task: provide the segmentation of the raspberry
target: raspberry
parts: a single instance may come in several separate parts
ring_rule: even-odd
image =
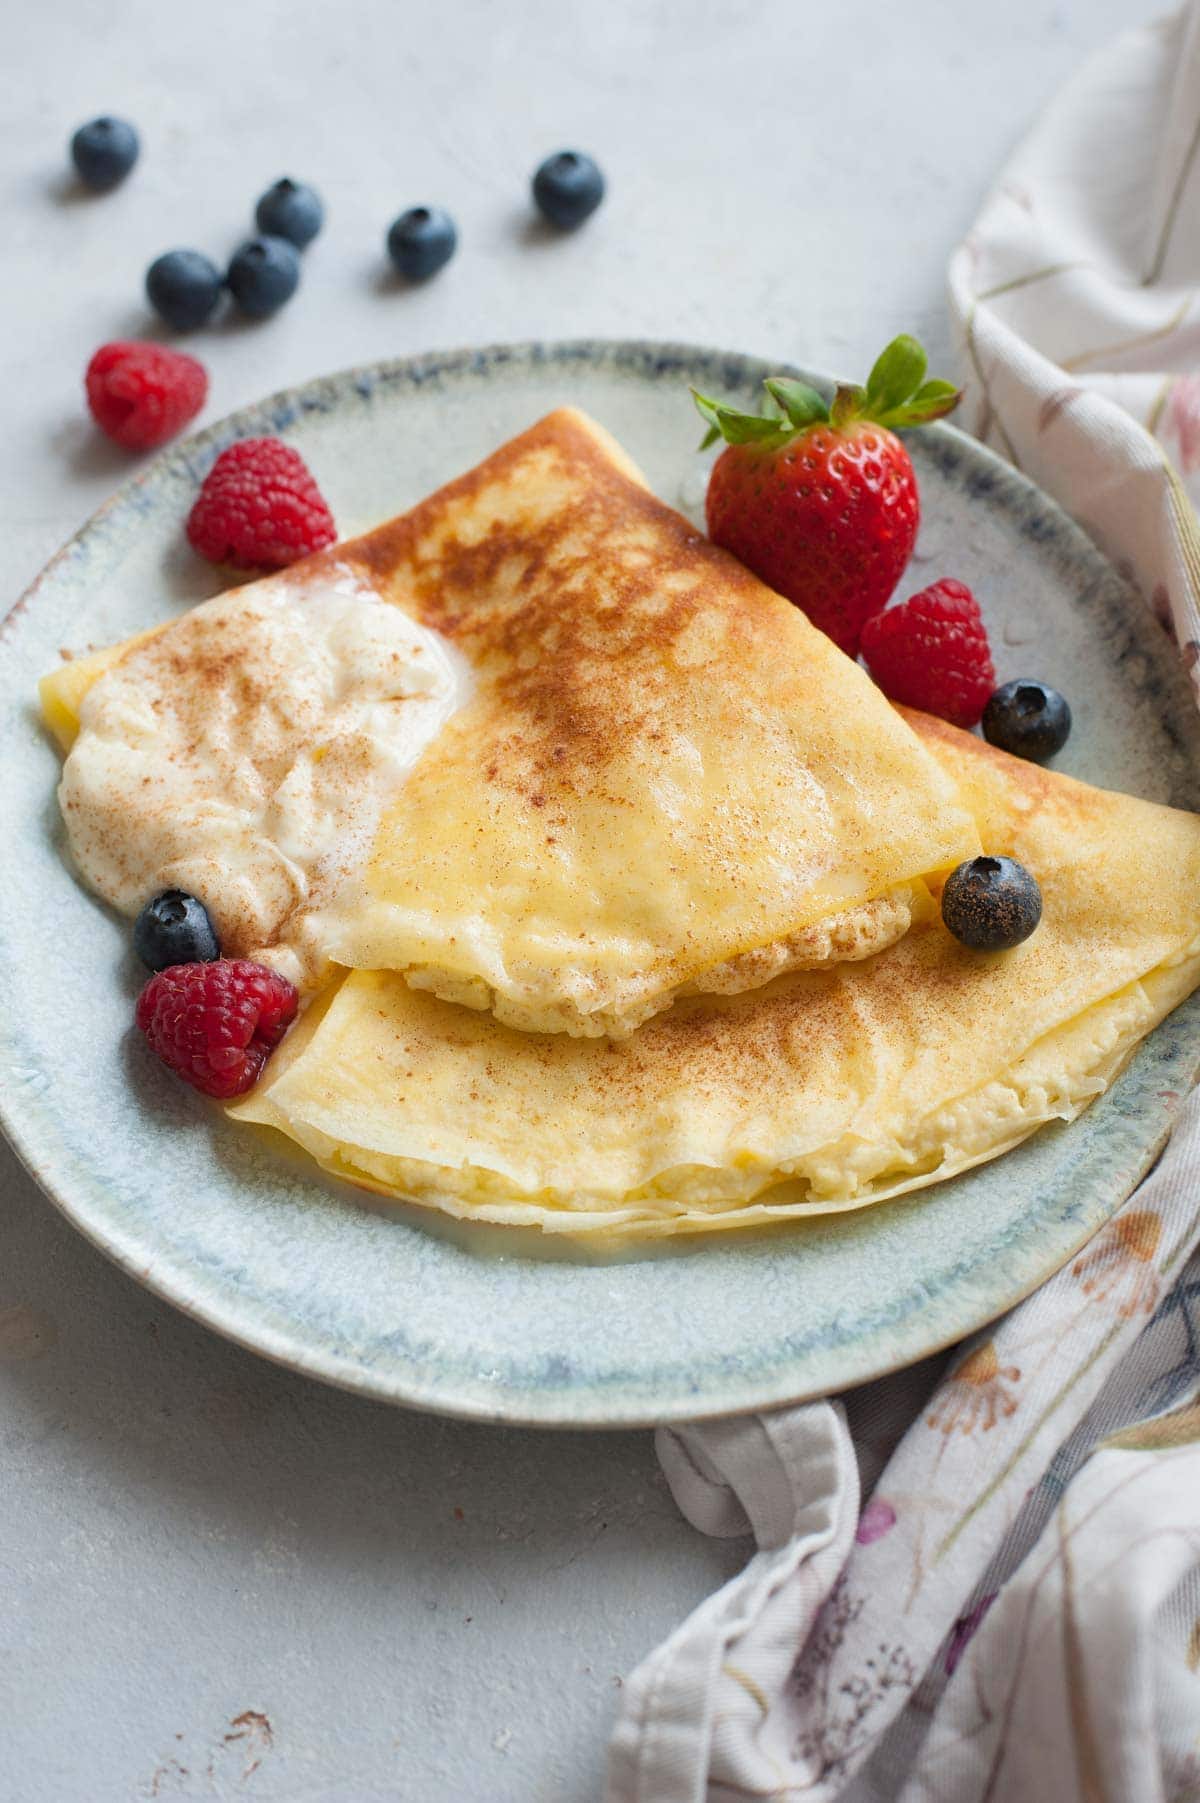
[[[332,515],[300,453],[275,438],[237,441],[220,454],[204,482],[187,521],[187,536],[194,549],[208,560],[242,569],[277,569],[333,543],[337,535]]]
[[[209,381],[204,366],[191,356],[154,343],[116,341],[101,346],[90,360],[85,379],[88,406],[96,423],[111,440],[128,449],[145,450],[159,446],[179,432],[204,407]]]
[[[861,643],[862,655],[872,677],[891,700],[938,716],[962,728],[976,725],[995,687],[995,672],[979,607],[970,590],[961,582],[945,578],[865,622]]]
[[[297,992],[290,982],[265,966],[246,960],[222,960],[171,966],[151,977],[137,1000],[135,1019],[153,1051],[171,1070],[206,1095],[226,1099],[251,1088],[297,1011]]]

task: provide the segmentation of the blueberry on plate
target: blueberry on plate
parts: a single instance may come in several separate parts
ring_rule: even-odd
[[[425,280],[443,268],[453,256],[457,245],[457,230],[452,218],[443,208],[419,206],[408,210],[394,220],[388,231],[386,242],[388,255],[397,270],[409,281]]]
[[[182,891],[167,890],[154,897],[141,910],[133,929],[134,949],[144,965],[152,971],[159,971],[174,965],[214,961],[220,958],[220,945],[208,913],[198,899]]]
[[[97,192],[107,191],[120,183],[136,163],[140,148],[137,131],[126,121],[110,116],[100,116],[77,128],[70,142],[70,153],[80,180],[89,188]]]
[[[942,896],[942,916],[947,929],[963,944],[975,950],[996,951],[1011,949],[1031,936],[1042,916],[1042,896],[1037,882],[1025,867],[1010,857],[985,855],[960,864],[947,879]]]
[[[295,292],[300,280],[300,259],[296,247],[286,239],[270,235],[262,235],[243,244],[235,253],[229,265],[226,280],[236,304],[245,315],[252,318],[264,318],[273,314],[287,302]]]
[[[1072,721],[1070,706],[1060,692],[1038,680],[1021,679],[1006,683],[996,690],[986,704],[982,718],[982,730],[988,742],[1012,754],[1037,762],[1043,761],[1062,749],[1070,733]]]
[[[255,223],[260,233],[289,240],[297,249],[304,249],[320,232],[324,219],[323,204],[316,189],[285,176],[274,183],[258,200],[255,212]]]
[[[549,222],[563,230],[574,229],[583,223],[599,206],[605,194],[605,179],[596,162],[584,153],[572,150],[555,152],[541,163],[532,179],[533,199],[538,209]]]
[[[192,330],[204,324],[211,316],[219,301],[223,279],[218,268],[209,258],[194,250],[180,249],[163,253],[150,265],[145,278],[146,293],[151,306],[167,324],[180,331]]]

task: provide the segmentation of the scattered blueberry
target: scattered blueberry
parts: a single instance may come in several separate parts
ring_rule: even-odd
[[[144,906],[136,921],[133,931],[134,949],[144,965],[152,971],[160,971],[172,965],[216,961],[221,955],[218,939],[207,911],[199,900],[183,891],[167,890],[156,896]]]
[[[1008,950],[1031,936],[1042,916],[1042,899],[1038,883],[1022,865],[1009,857],[985,855],[960,864],[947,879],[942,896],[942,917],[947,928],[959,941],[973,949],[991,951]]]
[[[274,313],[288,301],[296,290],[300,277],[300,258],[295,246],[286,239],[270,235],[262,235],[243,244],[234,255],[230,263],[226,280],[236,303],[243,313],[252,318],[264,318]]]
[[[988,742],[1014,755],[1040,762],[1052,756],[1062,748],[1070,734],[1072,719],[1070,707],[1060,692],[1037,680],[1022,679],[1006,683],[996,690],[986,704],[982,718],[982,730]]]
[[[583,223],[599,206],[605,194],[605,181],[599,167],[591,157],[578,151],[564,150],[545,159],[535,172],[532,182],[533,198],[538,209],[549,222],[563,230],[574,229]]]
[[[86,123],[75,132],[70,142],[70,153],[80,179],[89,188],[97,192],[107,191],[120,183],[133,167],[139,154],[139,139],[136,131],[128,122],[109,116],[101,116]]]
[[[204,324],[213,313],[219,301],[222,284],[221,273],[211,260],[197,251],[183,249],[165,252],[151,264],[145,278],[146,293],[152,307],[167,324],[180,331],[192,330]]]
[[[398,271],[410,281],[425,280],[439,271],[453,257],[457,244],[457,229],[451,216],[442,208],[421,206],[406,211],[393,222],[387,234],[387,253]]]
[[[324,219],[324,207],[319,195],[312,187],[286,177],[280,179],[261,196],[256,206],[255,217],[256,226],[261,233],[286,239],[299,249],[304,249],[320,232]]]

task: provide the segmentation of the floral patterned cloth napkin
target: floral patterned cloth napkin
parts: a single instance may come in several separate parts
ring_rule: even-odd
[[[755,1537],[747,1568],[705,1603],[627,1681],[610,1751],[607,1803],[833,1803],[1200,1803],[1200,1094],[1187,1101],[1162,1161],[1089,1247],[1008,1317],[967,1346],[845,1396],[771,1414],[659,1432],[659,1456],[681,1511],[704,1533]],[[950,268],[951,301],[968,382],[967,423],[1061,500],[1132,577],[1200,681],[1200,293],[1200,0],[1170,19],[1122,37],[1064,91],[1014,158]]]

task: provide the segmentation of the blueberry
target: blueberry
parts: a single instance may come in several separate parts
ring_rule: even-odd
[[[997,951],[1010,949],[1028,938],[1039,924],[1042,912],[1041,890],[1034,878],[1019,862],[1007,857],[982,856],[960,864],[947,879],[942,896],[942,917],[947,928],[962,944],[977,950]]]
[[[140,148],[137,132],[127,121],[108,116],[101,116],[81,126],[71,138],[70,153],[80,179],[89,188],[97,192],[109,190],[121,182],[136,163]]]
[[[217,306],[221,294],[222,278],[216,264],[198,251],[182,249],[166,252],[157,258],[148,269],[145,280],[146,293],[152,307],[166,323],[180,331],[195,329],[207,321]]]
[[[396,269],[410,281],[426,280],[445,266],[454,254],[457,244],[457,229],[451,216],[442,208],[421,206],[406,211],[393,222],[387,233],[387,252]]]
[[[605,182],[599,167],[591,157],[578,151],[566,150],[555,153],[542,162],[532,178],[533,198],[538,209],[549,222],[563,230],[575,229],[594,212],[604,198]]]
[[[1037,680],[1021,679],[1004,684],[996,690],[987,703],[982,718],[982,731],[991,744],[1020,757],[1040,762],[1052,756],[1064,746],[1070,733],[1072,721],[1070,706],[1060,692]]]
[[[198,899],[180,890],[167,890],[156,896],[144,906],[136,921],[133,931],[134,949],[144,965],[153,972],[178,964],[215,961],[221,957],[219,942],[207,911]]]
[[[318,193],[310,186],[285,177],[279,180],[260,197],[255,210],[255,225],[261,233],[289,240],[297,249],[304,249],[320,232],[324,219],[324,208]]]
[[[243,244],[234,255],[230,263],[226,280],[236,303],[244,314],[252,318],[264,318],[274,313],[288,301],[296,290],[300,277],[300,258],[295,246],[286,239],[269,235],[262,235]]]

